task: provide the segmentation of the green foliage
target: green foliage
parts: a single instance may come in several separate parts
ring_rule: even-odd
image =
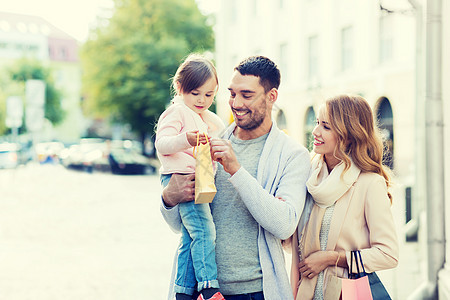
[[[156,121],[170,99],[170,79],[174,75],[179,64],[190,52],[203,52],[213,49],[214,41],[212,28],[207,23],[207,17],[200,13],[194,0],[116,0],[116,11],[106,26],[97,29],[81,49],[81,57],[83,69],[83,87],[85,95],[84,107],[85,113],[94,117],[104,117],[116,122],[130,124],[133,131],[138,132],[142,136],[146,133],[151,132]]]
[[[5,122],[6,116],[6,99],[8,94],[9,80],[8,75],[7,77],[6,72],[4,72],[3,68],[0,67],[0,137],[6,134],[8,129],[6,126]]]
[[[61,123],[64,118],[65,113],[61,105],[61,100],[62,96],[60,91],[56,89],[51,74],[51,70],[43,66],[40,61],[27,59],[20,59],[13,64],[9,71],[10,76],[12,80],[21,83],[24,91],[25,80],[32,79],[42,80],[46,83],[45,96],[45,117],[54,125]]]

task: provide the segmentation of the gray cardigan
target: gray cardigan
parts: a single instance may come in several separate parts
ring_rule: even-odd
[[[277,128],[274,122],[269,134],[260,158],[256,179],[249,174],[244,168],[239,169],[229,180],[240,194],[241,198],[254,218],[259,223],[258,244],[259,255],[263,276],[263,292],[266,300],[288,300],[293,299],[291,288],[285,266],[285,259],[281,244],[281,240],[289,238],[295,232],[305,202],[306,190],[306,184],[310,171],[310,157],[308,151]],[[181,227],[181,222],[177,206],[167,209],[162,202],[161,209],[163,217],[174,231],[179,232]],[[237,126],[233,123],[226,131],[223,137],[228,140]],[[173,275],[168,300],[173,299]]]

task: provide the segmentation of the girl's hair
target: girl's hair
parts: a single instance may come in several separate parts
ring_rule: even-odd
[[[212,62],[203,56],[199,54],[193,53],[188,56],[184,61],[178,68],[172,80],[172,87],[175,93],[177,92],[177,84],[181,93],[188,93],[195,89],[201,87],[206,81],[212,77],[214,77],[218,85],[218,78],[216,69]]]
[[[338,138],[335,155],[343,159],[346,166],[346,171],[350,166],[350,157],[357,167],[365,172],[370,172],[378,174],[384,177],[387,186],[390,187],[390,177],[386,167],[382,164],[383,156],[383,144],[380,132],[375,123],[371,107],[363,97],[359,96],[344,95],[340,95],[335,97],[328,99],[325,104],[326,113],[332,127],[337,134]],[[392,204],[392,196],[388,191],[388,195]]]

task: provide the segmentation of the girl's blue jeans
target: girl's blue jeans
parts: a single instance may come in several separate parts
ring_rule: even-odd
[[[193,201],[178,204],[180,215],[182,221],[181,232],[182,234],[178,251],[177,264],[177,271],[174,292],[192,295],[196,288],[200,291],[205,288],[219,288],[217,277],[217,268],[215,260],[215,240],[216,236],[215,229],[209,204],[195,204]],[[171,174],[162,174],[161,179],[162,186],[166,186],[171,178]]]

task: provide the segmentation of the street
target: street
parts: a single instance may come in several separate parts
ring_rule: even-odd
[[[172,263],[179,237],[168,228],[159,211],[160,195],[158,175],[136,176],[121,176],[102,173],[89,174],[65,169],[61,166],[29,164],[14,170],[0,170],[0,300],[20,300],[24,299],[41,300],[87,300],[92,299],[113,300],[166,299]]]
[[[0,170],[0,300],[141,300],[166,299],[173,259],[178,242],[179,236],[171,231],[160,214],[160,187],[158,175],[132,176],[122,176],[105,173],[87,173],[68,170],[58,165],[39,165],[32,163],[14,170]],[[420,284],[424,275],[417,243],[405,243],[400,225],[404,210],[401,205],[401,194],[394,193],[393,213],[399,226],[400,258],[399,266],[393,270],[377,272],[394,299],[405,299]],[[289,268],[290,258],[288,254],[286,263]]]

